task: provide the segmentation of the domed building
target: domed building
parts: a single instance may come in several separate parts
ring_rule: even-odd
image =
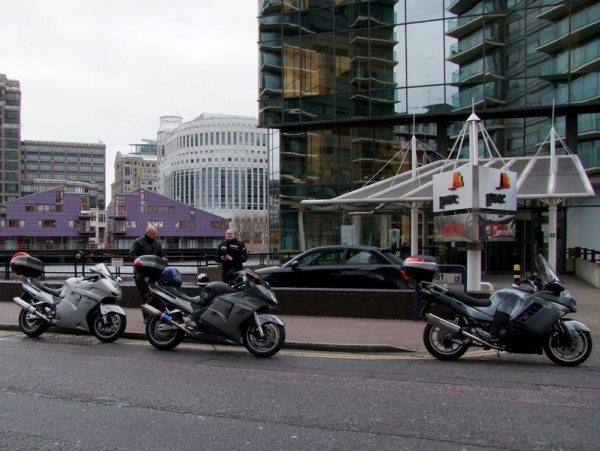
[[[199,209],[231,219],[237,215],[250,215],[267,211],[268,165],[267,130],[258,129],[258,119],[243,116],[212,114],[205,113],[184,124],[180,116],[164,116],[160,118],[160,127],[157,134],[158,166],[159,170],[158,191],[164,196]]]

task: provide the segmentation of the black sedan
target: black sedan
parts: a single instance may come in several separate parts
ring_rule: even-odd
[[[257,273],[273,287],[337,288],[407,289],[411,287],[401,275],[403,260],[398,257],[390,250],[384,250],[369,246],[348,245],[344,246],[326,246],[314,248],[300,254],[281,266],[258,269]]]

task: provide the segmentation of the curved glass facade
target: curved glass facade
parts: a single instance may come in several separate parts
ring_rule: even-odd
[[[330,198],[410,167],[410,157],[402,149],[413,134],[427,145],[418,156],[436,159],[447,155],[467,117],[475,109],[501,154],[513,156],[534,155],[549,133],[554,115],[557,130],[570,149],[580,155],[585,167],[597,166],[600,161],[600,70],[600,3],[581,0],[363,0],[259,0],[259,125],[279,129],[277,164],[271,168],[271,196],[277,197],[278,214],[271,213],[272,248],[294,251],[318,245],[341,243],[341,225],[356,225],[356,242],[386,247],[390,229],[407,233],[406,214],[360,216],[353,212],[334,208],[330,211],[300,205],[301,199]],[[421,232],[423,246],[431,245],[425,229]],[[532,239],[537,223],[520,239]],[[534,204],[528,206],[533,217],[541,217]]]
[[[203,114],[192,121],[182,124],[180,118],[173,123],[173,117],[161,118],[161,128],[158,133],[159,191],[167,197],[197,208],[225,216],[230,213],[240,212],[267,211],[267,132],[257,128],[257,120],[249,117],[207,114]]]

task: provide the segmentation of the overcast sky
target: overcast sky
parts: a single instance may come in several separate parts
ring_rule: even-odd
[[[22,140],[40,140],[95,143],[101,141],[107,145],[107,189],[115,179],[111,174],[116,152],[130,153],[130,145],[147,138],[155,139],[160,115],[180,115],[186,123],[202,113],[236,114],[257,117],[258,9],[255,0],[3,0],[0,7],[0,73],[20,81],[22,94]]]

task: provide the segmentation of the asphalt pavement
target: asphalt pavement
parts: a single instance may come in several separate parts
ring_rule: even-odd
[[[302,316],[293,315],[280,316],[286,327],[286,342],[283,348],[294,349],[351,352],[425,352],[421,334],[426,323],[422,321],[387,319]],[[600,289],[573,275],[566,275],[561,277],[577,301],[578,312],[572,316],[584,322],[590,329],[594,338],[600,337]],[[21,309],[7,298],[0,302],[0,330],[18,330],[18,316]],[[125,338],[145,339],[144,325],[141,310],[137,308],[126,308],[127,324]],[[484,276],[482,280],[491,284],[494,290],[509,286],[512,282],[512,276]],[[271,312],[277,315],[277,309]],[[58,331],[50,328],[49,332]]]

